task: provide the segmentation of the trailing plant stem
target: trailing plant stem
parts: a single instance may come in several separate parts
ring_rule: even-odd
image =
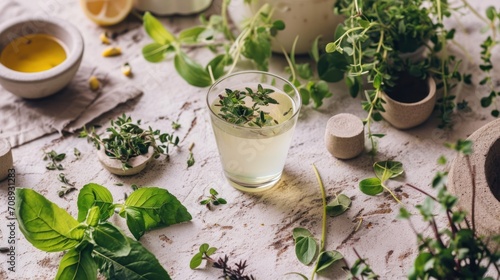
[[[326,237],[327,215],[327,209],[326,194],[324,185],[320,175],[315,165],[313,163],[313,169],[315,173],[318,183],[319,184],[322,196],[323,211],[322,218],[322,230],[320,247],[319,254],[321,254],[324,250]],[[316,272],[318,263],[317,263],[315,268],[312,273],[310,280],[314,280],[314,279]]]

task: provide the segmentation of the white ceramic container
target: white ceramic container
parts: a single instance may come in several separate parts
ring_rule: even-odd
[[[177,14],[184,15],[198,13],[208,8],[211,4],[213,0],[134,0],[134,7],[141,11],[149,11],[155,14],[160,15],[172,15]]]
[[[97,150],[97,155],[99,160],[104,167],[111,173],[116,175],[127,176],[134,175],[140,173],[153,158],[154,148],[150,146],[148,150],[148,153],[134,157],[130,158],[128,162],[132,168],[127,169],[123,171],[121,160],[113,159],[106,155],[103,148]]]
[[[333,9],[336,0],[253,0],[250,5],[244,5],[242,0],[232,0],[229,10],[231,17],[236,24],[240,24],[242,20],[249,17],[258,11],[261,6],[265,4],[270,4],[274,9],[272,18],[275,20],[283,20],[286,26],[285,30],[278,32],[272,45],[272,50],[277,53],[282,51],[280,45],[284,47],[287,52],[291,51],[295,39],[298,35],[298,40],[295,51],[298,54],[305,54],[309,52],[316,37],[321,35],[325,42],[333,41],[335,29],[339,23],[343,22],[344,18],[334,14]]]
[[[65,49],[67,58],[60,64],[48,70],[39,72],[29,73],[25,73],[12,70],[0,64],[0,85],[12,93],[20,97],[31,99],[41,98],[52,95],[60,90],[70,82],[75,75],[80,65],[83,56],[84,46],[82,36],[76,27],[68,21],[55,18],[18,18],[0,23],[0,51],[15,38],[32,34],[46,34],[51,35],[58,39]]]

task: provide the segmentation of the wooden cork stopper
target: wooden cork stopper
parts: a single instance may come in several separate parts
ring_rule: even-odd
[[[357,117],[351,114],[346,113],[342,113],[334,116],[329,119],[326,126],[325,137],[325,144],[328,151],[335,157],[341,159],[350,159],[359,155],[364,149],[364,126],[361,120]]]
[[[0,138],[0,181],[1,181],[7,178],[9,171],[9,169],[11,169],[13,165],[13,160],[11,148],[10,143],[5,139]]]

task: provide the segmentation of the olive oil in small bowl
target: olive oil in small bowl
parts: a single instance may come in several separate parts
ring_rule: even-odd
[[[61,42],[53,36],[46,34],[31,34],[25,36],[19,37],[15,39],[3,49],[0,55],[0,63],[12,70],[20,72],[29,73],[45,71],[55,67],[63,62],[67,57],[66,51]]]
[[[59,91],[73,79],[81,63],[84,47],[81,35],[77,28],[67,21],[55,18],[27,18],[13,20],[0,24],[0,85],[8,91],[20,97],[31,99],[42,98],[53,94]]]

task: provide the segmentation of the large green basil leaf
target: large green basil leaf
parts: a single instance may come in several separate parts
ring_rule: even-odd
[[[144,225],[144,229],[149,230],[158,227],[166,226],[191,220],[192,217],[187,210],[176,197],[169,193],[167,190],[156,187],[143,187],[133,192],[127,199],[124,204],[126,208],[137,210],[142,214]],[[138,220],[135,215],[126,214],[128,224],[128,219],[134,219],[136,223]]]
[[[93,240],[97,246],[96,246],[108,251],[113,252],[114,255],[119,256],[125,256],[130,253],[131,247],[126,236],[116,227],[109,223],[103,223],[95,227],[92,235]]]
[[[171,279],[168,273],[161,265],[154,255],[145,248],[138,242],[127,237],[131,250],[129,254],[125,256],[118,256],[115,252],[109,251],[97,246],[94,249],[93,255],[100,268],[100,272],[109,279],[143,280],[169,280]]]
[[[139,210],[132,208],[129,207],[125,209],[126,219],[127,225],[130,231],[137,240],[144,234],[146,230],[145,225],[143,214]]]
[[[112,195],[108,189],[100,185],[92,183],[89,183],[83,187],[80,191],[77,204],[78,206],[78,221],[81,222],[85,221],[88,211],[94,206],[99,207],[100,213],[100,220],[103,221],[107,220],[113,213],[114,209],[113,204],[113,199]]]
[[[194,86],[201,87],[207,87],[211,85],[212,81],[208,72],[200,65],[187,56],[184,52],[178,51],[174,58],[174,65],[176,70],[183,79],[190,84]]]
[[[63,251],[74,247],[82,240],[85,229],[78,227],[79,223],[63,209],[59,207],[34,190],[22,188],[16,188],[16,195],[17,200],[16,209],[16,214],[19,224],[19,228],[29,242],[38,249],[49,252]]]
[[[93,280],[97,279],[97,271],[98,267],[91,255],[92,251],[92,245],[89,244],[80,251],[75,248],[71,249],[65,254],[61,260],[57,274],[55,280],[65,280],[69,279],[76,280]]]
[[[169,44],[177,40],[176,39],[175,36],[171,33],[150,13],[146,12],[143,17],[144,25],[146,31],[149,36],[156,42],[163,45]]]

